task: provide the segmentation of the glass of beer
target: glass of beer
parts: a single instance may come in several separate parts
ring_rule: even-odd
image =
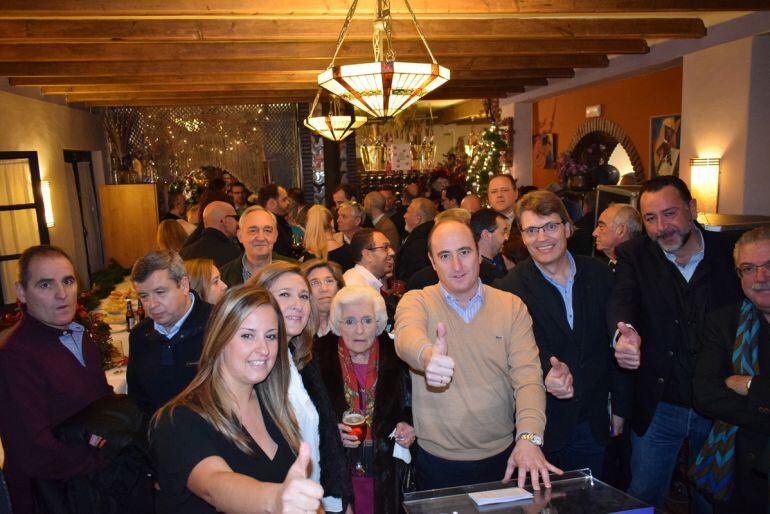
[[[342,423],[351,429],[350,434],[354,435],[358,440],[360,444],[357,450],[357,461],[354,465],[353,474],[357,476],[365,476],[365,470],[360,458],[367,432],[367,427],[365,413],[358,409],[349,409],[343,413]]]

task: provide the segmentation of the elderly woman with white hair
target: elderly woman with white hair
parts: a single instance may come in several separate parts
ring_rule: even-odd
[[[411,424],[411,415],[408,371],[405,364],[396,355],[393,342],[385,331],[387,316],[384,300],[372,287],[348,286],[341,289],[333,299],[330,312],[330,323],[335,339],[334,344],[316,344],[314,351],[333,407],[341,422],[344,413],[355,409],[364,414],[366,427],[363,444],[347,425],[340,423],[340,434],[348,451],[349,463],[353,480],[355,514],[394,514],[399,512],[401,501],[401,480],[407,464],[394,457],[394,444],[400,445],[403,453],[415,442],[415,432]],[[389,437],[395,431],[395,438]]]

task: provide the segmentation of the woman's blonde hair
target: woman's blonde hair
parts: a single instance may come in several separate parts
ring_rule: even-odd
[[[380,335],[386,327],[387,323],[387,312],[385,302],[381,294],[370,286],[353,285],[344,287],[338,291],[331,303],[329,323],[334,334],[341,335],[339,325],[342,321],[342,309],[346,306],[370,303],[373,308],[376,321],[376,335]]]
[[[314,205],[308,211],[305,229],[305,235],[303,244],[306,251],[322,259],[328,259],[328,245],[327,240],[332,230],[332,226],[333,216],[330,210],[321,205]]]
[[[208,303],[212,303],[207,297],[206,292],[211,281],[215,264],[212,259],[206,259],[201,258],[197,259],[191,259],[183,262],[188,275],[190,288],[196,292],[202,300]]]
[[[159,225],[157,230],[156,239],[157,244],[160,250],[172,250],[179,253],[188,236],[182,225],[176,220],[164,220]]]
[[[298,370],[302,370],[312,359],[312,344],[318,325],[318,319],[317,306],[314,298],[311,293],[309,298],[310,306],[310,313],[308,321],[302,332],[292,338],[289,342],[293,347],[292,353],[294,362]],[[269,291],[280,277],[286,274],[294,274],[301,278],[310,293],[311,289],[305,277],[302,273],[299,265],[284,261],[274,261],[249,279],[247,283],[258,285]]]
[[[235,336],[245,319],[259,307],[269,306],[277,315],[279,346],[274,366],[266,379],[254,386],[265,412],[270,416],[293,451],[297,454],[301,438],[292,409],[287,409],[290,371],[284,322],[280,309],[274,298],[264,289],[255,285],[247,284],[228,289],[218,304],[214,307],[206,327],[202,351],[196,376],[184,390],[160,409],[153,418],[151,426],[155,427],[163,416],[173,416],[174,409],[182,404],[200,415],[222,435],[247,454],[256,455],[249,443],[250,439],[246,434],[237,416],[234,396],[225,383],[223,376],[224,349]]]

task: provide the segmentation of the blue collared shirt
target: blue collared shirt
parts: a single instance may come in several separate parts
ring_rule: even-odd
[[[688,283],[691,279],[699,263],[703,260],[705,253],[705,241],[700,230],[695,228],[695,232],[700,242],[700,249],[696,252],[684,266],[680,266],[676,261],[676,255],[664,251],[664,254],[667,259],[673,263]]]
[[[189,316],[193,308],[195,300],[195,296],[190,292],[189,295],[191,302],[190,306],[183,316],[169,329],[167,329],[161,325],[154,321],[154,327],[156,331],[168,339],[172,339],[178,332],[183,324]]]
[[[82,343],[83,335],[85,331],[85,327],[73,321],[67,327],[59,338],[60,342],[72,353],[83,366],[85,365],[82,347]]]
[[[535,261],[533,261],[545,279],[555,287],[562,297],[565,308],[567,320],[570,327],[574,329],[574,312],[572,298],[572,294],[576,272],[575,260],[567,250],[566,255],[568,259],[570,270],[567,281],[565,285],[560,284],[559,282],[550,277],[548,273]]]
[[[467,307],[463,307],[460,302],[439,283],[440,290],[447,304],[461,317],[466,324],[470,323],[482,306],[484,300],[483,285],[480,279],[478,279],[478,286],[475,294],[469,301]]]

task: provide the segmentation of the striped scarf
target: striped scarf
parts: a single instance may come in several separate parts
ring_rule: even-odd
[[[735,437],[739,427],[719,420],[716,420],[690,471],[690,476],[697,487],[718,500],[724,501],[730,498],[733,488],[733,478],[735,463]],[[740,309],[740,316],[732,358],[733,370],[735,374],[753,376],[759,373],[758,347],[760,321],[759,314],[750,301],[744,299]]]

